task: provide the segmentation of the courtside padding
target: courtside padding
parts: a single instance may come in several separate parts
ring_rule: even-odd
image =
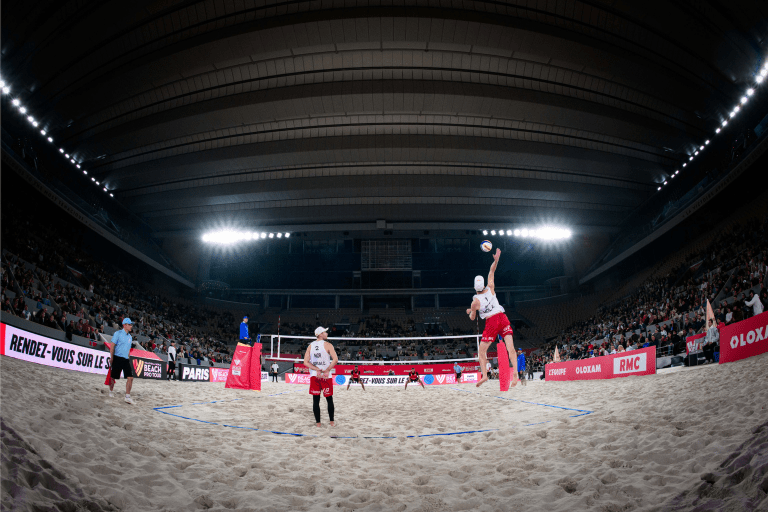
[[[255,431],[281,435],[300,437],[329,437],[333,439],[383,439],[416,438],[444,436],[464,435],[500,431],[498,428],[440,433],[399,436],[324,436],[312,434],[306,434],[277,431],[273,430],[222,424],[184,416],[166,411],[166,409],[176,409],[186,406],[181,404],[153,408],[155,411],[182,419],[210,425],[216,425],[224,427]],[[578,412],[579,414],[568,416],[574,418],[591,414],[595,411],[578,409],[548,404],[539,403],[504,397],[485,395],[481,393],[457,388],[450,388],[456,391],[475,394],[486,397],[512,401],[528,404]],[[228,400],[220,400],[205,402],[196,402],[187,405],[199,405],[232,402],[245,399],[243,398]],[[307,390],[297,390],[265,395],[270,397],[299,392],[303,392]],[[539,425],[551,422],[552,420],[522,425],[525,427]]]

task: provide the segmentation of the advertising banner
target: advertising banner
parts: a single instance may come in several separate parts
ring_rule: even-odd
[[[131,361],[134,371],[134,377],[144,379],[162,380],[166,378],[167,364],[161,360],[138,358],[131,357]]]
[[[254,343],[251,349],[250,362],[250,389],[261,391],[261,383],[263,379],[263,374],[261,366],[261,357],[262,343]]]
[[[404,386],[408,378],[408,375],[384,376],[361,376],[361,380],[364,386]],[[449,374],[429,375],[420,375],[423,383],[427,386],[437,385],[456,384],[456,379],[455,374]],[[285,382],[289,384],[298,384],[309,385],[310,381],[309,375],[298,373],[285,373]],[[346,386],[349,381],[349,375],[337,375],[332,376],[334,386]],[[468,377],[472,375],[476,378],[472,382],[477,382],[477,374],[467,373]],[[359,385],[353,382],[352,386]],[[462,375],[462,380],[464,379],[464,375]]]
[[[705,341],[706,333],[703,333],[692,336],[686,338],[686,353],[689,354],[694,352],[698,352],[702,350],[701,346]]]
[[[226,382],[229,374],[230,369],[218,368],[210,368],[210,382]]]
[[[105,374],[110,366],[110,360],[109,353],[91,348],[75,345],[67,342],[56,340],[40,335],[28,332],[0,322],[0,336],[2,340],[0,347],[0,354],[26,361],[53,367],[89,373]]]
[[[768,352],[768,311],[761,314],[734,324],[726,325],[720,329],[720,364],[736,361]]]
[[[470,382],[475,383],[479,381],[480,379],[480,372],[466,372],[461,374],[461,382],[464,383],[468,383]]]
[[[655,357],[656,353],[655,347],[650,347],[641,349],[611,355],[579,360],[545,364],[545,380],[550,381],[563,381],[609,379],[634,375],[650,375],[656,373]]]
[[[194,365],[180,364],[177,373],[181,381],[192,382],[206,382],[210,381],[210,373],[212,368]]]

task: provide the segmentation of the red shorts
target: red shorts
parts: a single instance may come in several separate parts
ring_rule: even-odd
[[[333,382],[331,378],[324,379],[320,379],[313,375],[310,379],[310,383],[309,394],[314,395],[320,395],[322,390],[323,396],[328,397],[333,395]]]
[[[501,336],[502,340],[506,335],[513,335],[513,331],[507,316],[503,313],[498,313],[486,319],[485,327],[483,333],[481,341],[484,342],[494,342],[497,336]]]

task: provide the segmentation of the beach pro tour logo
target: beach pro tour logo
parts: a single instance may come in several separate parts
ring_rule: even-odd
[[[286,373],[287,382],[291,384],[310,384],[310,376],[306,374]]]
[[[647,367],[647,353],[643,352],[643,353],[634,354],[613,359],[613,366],[614,374],[619,375],[624,374],[645,372]]]
[[[162,370],[162,364],[159,362],[145,361],[141,359],[133,359],[132,362],[135,377],[147,379],[163,379]]]
[[[143,368],[144,364],[144,361],[139,359],[134,359],[133,361],[133,365],[136,377],[141,377],[142,375]]]

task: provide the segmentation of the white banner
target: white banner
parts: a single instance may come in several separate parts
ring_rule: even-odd
[[[362,383],[366,386],[404,386],[408,378],[407,374],[398,376],[361,376]],[[456,376],[453,374],[440,374],[436,375],[421,375],[421,381],[426,385],[437,385],[456,384]],[[310,381],[309,375],[298,373],[285,373],[285,382],[289,384],[296,384],[309,385]],[[339,386],[346,386],[349,382],[350,375],[336,375],[332,377],[333,379],[333,384]],[[477,382],[478,378],[476,373],[470,373],[462,374],[462,382]],[[353,387],[359,384],[352,383]],[[415,381],[413,384],[418,385]]]
[[[2,354],[14,358],[39,364],[76,371],[106,375],[110,362],[109,353],[56,340],[40,335],[28,332],[6,324],[0,324],[2,332]]]

